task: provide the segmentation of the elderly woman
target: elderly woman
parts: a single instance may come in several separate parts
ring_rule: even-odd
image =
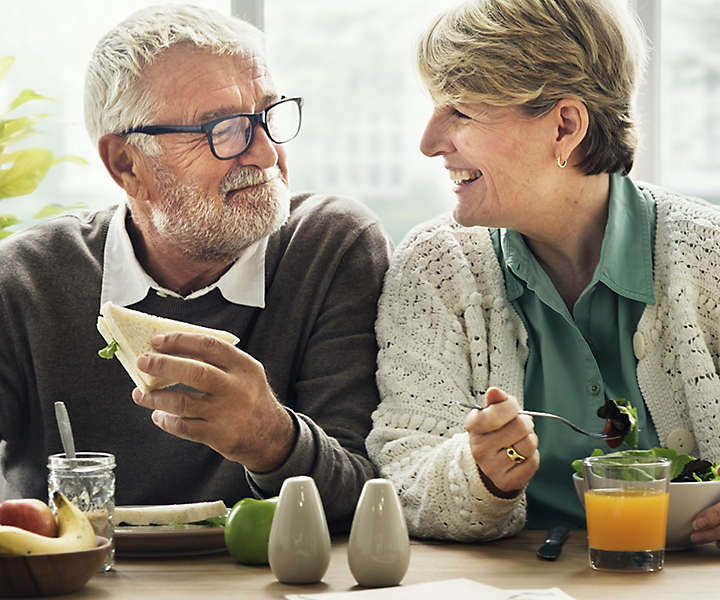
[[[571,482],[570,462],[605,444],[577,434],[558,422],[518,414],[522,408],[562,414],[588,431],[600,431],[604,423],[595,413],[607,398],[624,398],[637,408],[641,448],[662,445],[720,461],[720,382],[717,375],[720,350],[720,211],[705,203],[629,179],[637,139],[631,105],[643,59],[642,36],[626,6],[601,0],[475,0],[442,14],[425,33],[418,50],[419,69],[435,105],[421,142],[422,153],[443,159],[458,202],[452,216],[442,216],[413,230],[399,246],[380,301],[378,322],[378,381],[382,399],[366,446],[384,476],[395,481],[413,536],[464,540],[489,540],[513,534],[523,527],[540,528],[559,521],[583,528],[584,517]],[[720,507],[712,507],[695,518],[695,542],[720,539]],[[486,404],[484,411],[463,409],[458,402]]]

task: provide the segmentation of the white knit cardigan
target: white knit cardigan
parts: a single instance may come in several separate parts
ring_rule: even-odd
[[[525,496],[505,500],[492,495],[482,483],[470,451],[464,424],[467,410],[456,405],[456,400],[483,402],[483,393],[490,385],[505,389],[522,403],[525,364],[528,355],[526,330],[506,296],[503,275],[486,228],[459,226],[447,215],[415,228],[398,247],[380,298],[376,328],[379,346],[377,380],[382,401],[373,415],[373,428],[366,443],[370,457],[397,488],[412,536],[463,541],[492,540],[518,532],[525,523]],[[638,383],[663,446],[679,431],[686,435],[681,448],[713,461],[720,461],[720,384],[717,373],[720,350],[720,209],[700,200],[681,197],[647,185],[657,204],[654,280],[655,305],[647,305],[634,336]]]

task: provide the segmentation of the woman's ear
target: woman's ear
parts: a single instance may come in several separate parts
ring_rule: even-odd
[[[124,137],[114,134],[106,134],[99,139],[98,146],[99,154],[107,170],[115,182],[126,191],[129,196],[135,198],[141,183],[138,178],[138,171],[137,166],[138,154],[136,149],[127,143]]]
[[[575,149],[580,145],[588,130],[589,118],[587,108],[582,101],[572,98],[565,98],[558,101],[553,110],[556,124],[556,157],[561,160],[568,160]]]

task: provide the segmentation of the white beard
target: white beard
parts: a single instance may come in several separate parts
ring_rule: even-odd
[[[264,170],[257,167],[240,167],[227,174],[220,183],[217,197],[213,196],[194,185],[179,182],[170,170],[159,161],[154,161],[153,169],[162,200],[151,204],[150,214],[153,224],[159,235],[189,258],[203,262],[230,261],[235,260],[247,246],[279,229],[288,219],[290,207],[290,194],[277,166]]]

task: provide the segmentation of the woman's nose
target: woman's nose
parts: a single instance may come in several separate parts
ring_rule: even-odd
[[[447,129],[441,118],[434,112],[431,116],[426,126],[420,142],[420,151],[427,156],[432,157],[446,154],[452,151],[453,147],[447,135]]]

